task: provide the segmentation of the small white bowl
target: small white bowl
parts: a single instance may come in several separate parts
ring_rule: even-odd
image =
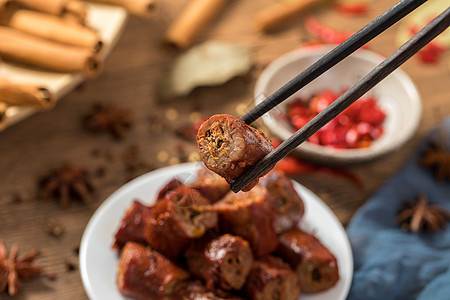
[[[384,123],[384,133],[367,148],[349,149],[337,149],[305,142],[295,149],[294,152],[305,158],[324,163],[337,164],[367,161],[388,153],[402,146],[415,132],[420,121],[422,108],[419,93],[410,78],[402,70],[397,69],[366,94],[374,96],[386,115]],[[293,130],[286,120],[279,117],[286,112],[287,103],[297,98],[309,98],[314,94],[327,89],[339,92],[354,85],[358,81],[384,60],[382,56],[368,50],[360,49],[326,72],[263,116],[263,120],[270,131],[283,141],[293,134]],[[256,105],[330,51],[334,46],[324,45],[298,49],[282,56],[271,63],[262,73],[256,83],[254,94]]]

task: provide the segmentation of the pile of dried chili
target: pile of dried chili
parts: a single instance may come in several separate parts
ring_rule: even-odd
[[[386,115],[377,103],[376,99],[372,96],[368,96],[359,99],[334,119],[307,140],[312,143],[341,149],[360,148],[369,147],[373,141],[380,137],[383,133],[383,125]],[[287,118],[293,129],[298,130],[340,96],[339,94],[327,89],[314,95],[309,99],[303,99],[299,98],[295,100],[288,105]]]

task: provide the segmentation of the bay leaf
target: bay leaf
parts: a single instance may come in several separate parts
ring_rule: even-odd
[[[253,63],[252,56],[252,52],[250,48],[234,44],[215,41],[209,41],[194,47],[193,47],[178,57],[169,70],[162,78],[158,87],[158,98],[162,101],[167,101],[177,97],[188,95],[194,88],[201,86],[216,86],[221,85],[233,78],[237,76],[246,74],[250,69]]]

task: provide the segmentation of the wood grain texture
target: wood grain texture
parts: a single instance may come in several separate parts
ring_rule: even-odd
[[[131,17],[121,39],[105,62],[104,69],[99,77],[87,81],[64,98],[50,111],[37,114],[0,133],[0,238],[8,244],[18,243],[22,252],[37,247],[42,251],[36,262],[47,272],[54,272],[58,278],[54,281],[43,278],[27,282],[20,293],[13,299],[65,299],[84,300],[88,299],[82,285],[78,268],[74,271],[66,271],[65,259],[78,264],[78,258],[73,249],[78,245],[87,222],[98,206],[113,192],[126,182],[125,168],[120,158],[131,144],[139,146],[142,158],[155,167],[167,166],[167,162],[159,162],[156,157],[158,151],[167,151],[171,157],[176,155],[177,146],[181,144],[189,151],[196,151],[196,146],[177,137],[169,129],[154,135],[150,129],[149,116],[155,113],[163,115],[167,109],[174,108],[182,119],[187,119],[188,115],[199,108],[203,114],[225,113],[236,114],[238,104],[253,106],[253,90],[256,79],[266,65],[279,56],[299,46],[307,38],[302,20],[293,20],[272,34],[262,35],[252,28],[251,19],[254,13],[270,4],[272,0],[248,1],[230,1],[219,18],[215,20],[196,38],[195,43],[213,39],[250,46],[254,49],[255,67],[247,76],[234,79],[222,86],[196,89],[192,94],[169,103],[159,104],[155,98],[156,84],[164,71],[171,65],[178,53],[164,48],[162,44],[164,30],[182,9],[188,0],[165,1],[154,18],[147,20]],[[423,114],[420,127],[412,140],[399,150],[375,161],[354,166],[348,169],[358,175],[366,186],[362,191],[347,179],[325,174],[302,175],[294,178],[320,196],[331,208],[343,224],[347,224],[356,210],[402,165],[426,133],[450,113],[450,83],[449,64],[450,54],[448,50],[438,65],[424,65],[414,58],[405,63],[402,68],[412,77],[423,98]],[[101,166],[106,167],[106,175],[102,178],[94,177],[97,188],[92,202],[86,205],[76,201],[67,209],[61,209],[56,201],[35,199],[36,181],[52,168],[60,165],[65,161],[70,161],[94,171]],[[92,104],[99,101],[107,102],[132,108],[136,120],[135,125],[123,141],[117,141],[106,135],[93,135],[82,130],[81,118],[90,111]],[[315,16],[323,22],[344,31],[355,31],[394,4],[395,0],[373,2],[369,15],[351,18],[323,8],[314,11]],[[370,48],[387,56],[397,48],[394,42],[396,25],[370,43]],[[45,224],[52,218],[64,224],[66,232],[59,238],[51,237],[45,230]],[[111,153],[112,159],[92,157],[93,149]],[[25,193],[25,199],[19,203],[14,203],[13,198],[16,193]],[[1,294],[0,299],[8,299],[7,295]]]

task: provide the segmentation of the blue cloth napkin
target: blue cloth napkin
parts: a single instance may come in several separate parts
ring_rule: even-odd
[[[442,231],[432,234],[422,233],[418,234],[403,231],[395,221],[395,217],[403,201],[408,200],[416,200],[421,193],[427,195],[429,203],[443,206],[450,210],[450,181],[440,182],[436,181],[433,173],[417,164],[417,159],[431,141],[442,139],[442,133],[447,134],[447,141],[450,142],[450,116],[442,124],[443,131],[434,130],[427,137],[401,170],[387,181],[359,210],[355,215],[348,226],[347,230],[352,247],[354,262],[354,276],[348,299],[352,300],[391,299],[450,300],[450,224]]]

